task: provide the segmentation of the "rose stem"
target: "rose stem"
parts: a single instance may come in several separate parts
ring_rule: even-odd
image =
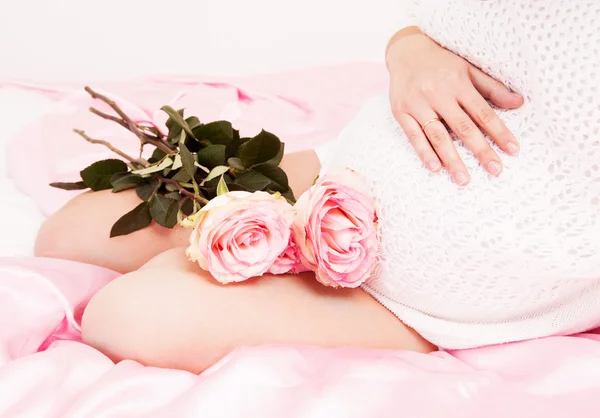
[[[140,130],[135,122],[131,120],[115,102],[107,97],[93,90],[89,86],[85,86],[85,90],[91,97],[102,101],[111,107],[121,118],[124,125],[117,121],[116,122],[126,127],[142,141],[150,144],[160,149],[167,154],[171,154],[175,151],[166,143],[160,139],[154,139],[145,134]],[[101,117],[110,116],[104,119],[114,120],[118,119],[97,110],[95,111],[89,110]]]
[[[206,204],[208,203],[208,200],[191,192],[190,192],[181,186],[177,181],[168,178],[162,177],[158,177],[161,182],[173,185],[178,188],[179,192],[183,194],[192,198],[197,201],[201,203]]]
[[[132,163],[140,165],[143,167],[148,167],[149,163],[146,160],[134,158],[116,148],[111,144],[107,141],[94,139],[90,137],[82,130],[74,129],[74,132],[78,134],[82,137],[87,141],[93,144],[98,144],[102,145],[106,147],[118,155]]]

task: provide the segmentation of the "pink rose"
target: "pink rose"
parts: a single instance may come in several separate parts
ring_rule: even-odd
[[[268,272],[276,275],[290,273],[297,274],[302,272],[309,271],[300,261],[300,251],[292,236],[290,240],[288,246],[271,267]]]
[[[299,247],[302,264],[316,273],[316,278],[323,284],[335,287],[357,287],[370,277],[377,262],[378,251],[377,228],[377,218],[373,199],[368,195],[366,185],[358,174],[350,170],[345,170],[339,173],[322,177],[306,192],[300,197],[295,205],[296,217],[293,226],[293,236]]]
[[[262,275],[268,271],[289,245],[291,233],[291,223],[293,219],[293,208],[285,199],[278,195],[272,195],[266,192],[253,192],[233,191],[214,198],[195,216],[196,225],[190,237],[190,245],[186,252],[189,259],[198,262],[201,268],[210,272],[216,280],[224,284],[243,281],[249,278]]]

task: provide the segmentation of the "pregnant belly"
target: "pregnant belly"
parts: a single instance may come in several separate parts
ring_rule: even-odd
[[[471,184],[466,188],[457,187],[446,173],[432,174],[425,170],[391,114],[387,98],[381,97],[369,103],[340,136],[336,150],[324,170],[349,167],[361,173],[368,181],[377,204],[381,224],[382,260],[380,272],[371,285],[376,291],[397,302],[433,316],[458,321],[487,321],[510,320],[513,315],[535,314],[554,304],[569,300],[592,284],[597,285],[600,277],[600,210],[590,202],[600,195],[598,183],[586,179],[579,167],[564,169],[578,162],[547,147],[544,140],[533,135],[521,136],[522,153],[517,157],[502,156],[506,168],[499,179],[487,175],[468,151],[459,145],[459,152],[472,174]],[[509,126],[519,137],[520,127],[525,119],[522,113],[512,112],[503,115]],[[560,179],[553,170],[561,172]]]

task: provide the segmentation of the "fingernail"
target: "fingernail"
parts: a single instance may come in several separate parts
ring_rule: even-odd
[[[435,172],[439,171],[441,169],[441,165],[439,161],[435,160],[430,160],[432,161],[428,161],[426,164],[427,167],[430,171]]]
[[[469,179],[467,175],[463,172],[458,172],[454,174],[454,181],[457,185],[462,186],[466,185],[468,183]]]
[[[519,146],[515,143],[514,142],[510,142],[507,146],[507,150],[510,155],[515,155],[517,154],[519,150]]]
[[[487,168],[488,172],[493,175],[497,175],[499,174],[501,170],[501,166],[498,162],[494,161],[490,161],[492,162],[488,163]]]

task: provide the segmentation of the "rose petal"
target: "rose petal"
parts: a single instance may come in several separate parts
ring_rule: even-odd
[[[371,237],[375,237],[376,225],[375,206],[373,200],[365,193],[366,189],[362,184],[357,188],[353,186],[362,182],[356,172],[341,173],[341,177],[327,176],[320,179],[304,194],[299,198],[295,208],[297,212],[294,222],[294,237],[298,245],[302,264],[316,272],[316,279],[327,285],[333,286],[356,287],[367,279],[374,267],[377,256],[377,244]],[[344,182],[351,180],[350,186]]]

